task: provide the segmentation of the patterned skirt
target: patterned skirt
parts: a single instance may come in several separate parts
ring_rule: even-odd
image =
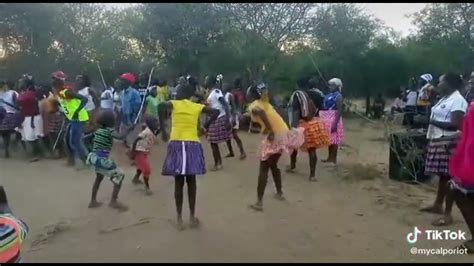
[[[333,145],[340,145],[342,142],[344,138],[344,128],[342,118],[340,120],[338,124],[337,130],[335,133],[331,133],[331,128],[337,114],[337,110],[325,110],[327,111],[319,110],[319,115],[326,125],[326,127],[330,136],[330,144]]]
[[[275,154],[281,154],[285,152],[288,152],[293,150],[298,149],[303,145],[304,141],[304,128],[294,128],[283,134],[275,134],[275,137],[273,141],[269,141],[267,135],[264,138],[261,144],[260,151],[260,160],[265,161],[271,156]]]
[[[2,120],[0,122],[0,131],[13,131],[13,130],[21,125],[24,119],[24,117],[19,113],[6,113]]]
[[[208,132],[208,139],[210,143],[214,144],[218,144],[224,142],[231,139],[232,137],[232,129],[226,129],[226,123],[229,123],[226,116],[222,116],[214,121],[209,127]]]
[[[86,163],[94,168],[96,173],[101,174],[110,178],[111,182],[117,185],[121,185],[122,182],[125,176],[123,172],[115,163],[109,156],[110,156],[109,152],[105,151],[100,152],[90,152],[86,160]]]
[[[314,117],[312,120],[308,121],[304,120],[300,120],[299,127],[304,128],[304,135],[305,141],[301,148],[303,151],[307,151],[309,149],[316,149],[330,145],[330,139],[326,124],[318,117]]]
[[[193,141],[170,141],[167,148],[167,154],[163,166],[162,171],[162,175],[166,176],[189,175],[201,175],[206,173],[206,170],[203,149],[201,143]]]
[[[49,133],[59,133],[63,124],[65,117],[59,112],[56,113],[52,114],[49,115],[48,120],[47,129]]]
[[[437,139],[432,139],[428,145],[426,158],[425,165],[425,174],[430,175],[441,175],[439,174],[447,175],[449,172],[449,160],[451,156],[454,152],[457,145],[459,139],[458,136],[452,137],[444,137]]]

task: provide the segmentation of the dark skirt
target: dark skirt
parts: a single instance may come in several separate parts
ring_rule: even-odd
[[[425,174],[430,175],[442,175],[447,176],[449,172],[449,160],[451,156],[454,152],[458,142],[458,136],[452,137],[445,137],[437,139],[432,139],[428,145],[425,166]]]
[[[24,117],[19,113],[6,113],[4,117],[0,122],[0,131],[12,131],[16,128],[20,126],[24,120]]]
[[[227,121],[227,116],[222,116],[214,121],[209,127],[208,132],[208,139],[210,143],[217,144],[228,141],[232,138],[232,128],[226,129],[226,123],[231,123]]]
[[[162,170],[162,175],[166,176],[189,175],[201,175],[206,173],[205,163],[202,146],[199,142],[189,141],[171,141],[168,145],[166,158],[165,159]]]

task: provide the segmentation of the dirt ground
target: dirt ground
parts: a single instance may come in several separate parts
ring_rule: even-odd
[[[383,137],[383,126],[370,124],[360,120],[346,119],[346,145],[340,153],[340,164],[336,167],[318,164],[317,175],[320,182],[308,183],[308,160],[306,154],[300,154],[296,174],[283,174],[283,184],[287,202],[273,200],[274,187],[270,177],[264,201],[266,210],[262,213],[251,211],[247,206],[255,201],[258,163],[256,153],[261,136],[244,132],[240,133],[249,156],[247,160],[229,159],[224,160],[224,170],[216,173],[211,172],[198,179],[197,212],[202,222],[201,229],[177,232],[169,220],[175,218],[172,178],[159,176],[167,146],[160,141],[151,155],[153,171],[151,186],[155,195],[145,197],[143,188],[134,186],[130,183],[134,170],[126,159],[122,145],[116,145],[114,156],[127,175],[119,198],[131,208],[122,214],[105,206],[92,210],[87,208],[94,176],[91,170],[78,171],[66,167],[64,161],[46,160],[29,164],[17,154],[10,160],[0,159],[0,183],[5,186],[14,212],[28,223],[31,231],[23,248],[23,257],[26,262],[472,262],[473,257],[468,255],[432,256],[410,254],[411,245],[407,243],[406,236],[416,226],[425,229],[434,229],[429,223],[437,216],[419,213],[418,209],[432,202],[435,193],[428,188],[391,181],[387,177],[389,144],[375,139]],[[414,245],[419,248],[453,248],[461,241],[434,241],[420,240]],[[112,184],[105,179],[99,194],[99,201],[108,202],[112,188]],[[455,225],[447,228],[468,231],[456,206],[454,210]],[[208,142],[202,141],[206,151],[206,163],[211,167],[212,159]],[[283,171],[290,157],[283,156],[279,166]],[[317,152],[320,159],[326,156],[326,150]],[[185,197],[184,215],[188,214],[187,201]],[[221,152],[226,154],[227,148],[222,145]],[[368,163],[373,166],[367,168],[360,166]]]

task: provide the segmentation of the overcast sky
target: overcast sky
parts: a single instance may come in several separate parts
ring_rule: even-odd
[[[366,9],[368,13],[370,13],[385,22],[386,25],[391,27],[397,31],[402,33],[403,36],[407,36],[413,28],[410,19],[404,16],[421,10],[427,3],[359,3],[357,4]],[[117,7],[131,5],[126,3],[109,3]]]

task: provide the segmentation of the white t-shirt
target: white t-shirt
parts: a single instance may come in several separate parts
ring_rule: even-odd
[[[89,87],[86,87],[82,89],[77,92],[87,98],[87,103],[84,108],[87,111],[92,111],[96,109],[95,104],[92,97],[89,92]]]
[[[113,93],[113,97],[114,109],[116,109],[120,110],[121,108],[121,99],[123,95],[123,90],[121,91],[116,91]]]
[[[405,106],[405,104],[401,98],[397,97],[392,104],[392,107],[399,108],[403,109]]]
[[[113,98],[113,94],[112,90],[108,89],[106,90],[104,90],[101,95],[101,104],[100,102],[101,108],[106,109],[112,109],[113,107],[114,100]]]
[[[226,114],[224,107],[219,101],[220,98],[224,97],[224,96],[221,90],[217,89],[213,89],[209,95],[207,99],[207,103],[209,104],[211,108],[219,110],[220,113],[219,114],[218,119]]]
[[[430,120],[434,120],[442,122],[450,122],[452,112],[460,111],[466,113],[466,112],[468,106],[467,102],[457,89],[456,91],[449,96],[444,97],[432,108]],[[447,131],[435,126],[430,124],[428,129],[427,136],[428,139],[435,139],[443,137],[454,136],[460,132],[454,131]]]
[[[407,99],[406,106],[417,106],[418,95],[417,91],[409,91],[406,97]]]

